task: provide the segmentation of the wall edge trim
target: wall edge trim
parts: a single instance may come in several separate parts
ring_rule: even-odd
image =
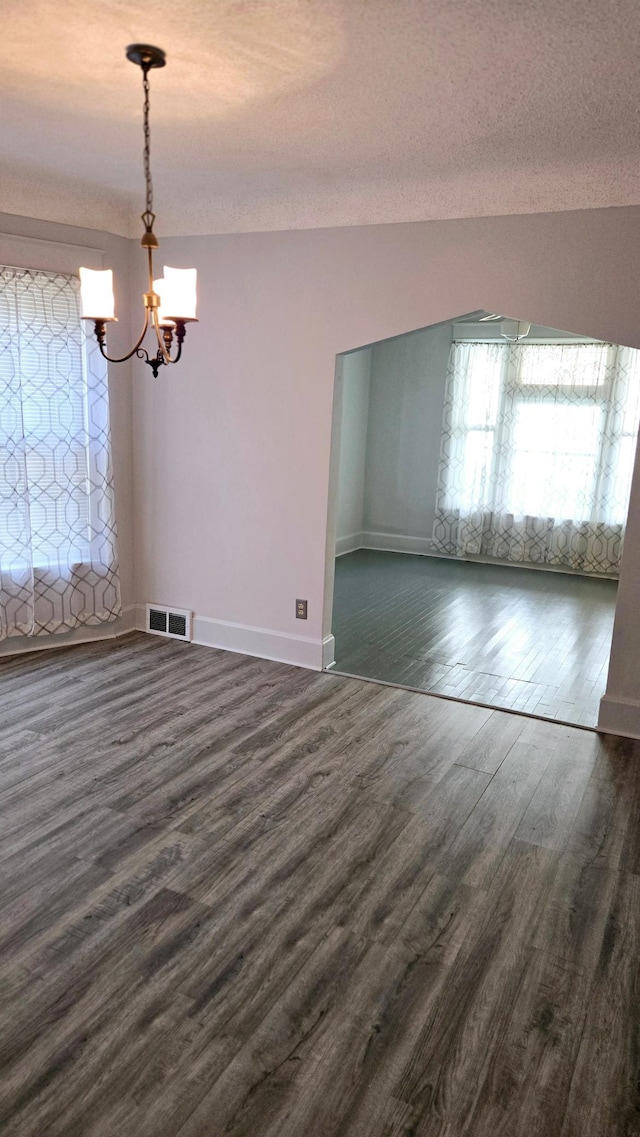
[[[333,634],[329,634],[322,640],[322,659],[323,669],[332,667],[335,663],[335,638]]]
[[[599,732],[609,733],[640,740],[640,701],[629,699],[625,699],[606,694],[601,698],[597,728]]]

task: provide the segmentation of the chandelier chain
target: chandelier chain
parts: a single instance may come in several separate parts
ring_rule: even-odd
[[[143,152],[144,162],[144,171],[146,187],[146,213],[149,215],[153,214],[153,190],[150,163],[150,129],[149,122],[150,100],[150,87],[148,75],[148,69],[143,68],[143,88],[144,92],[143,113],[144,148]]]

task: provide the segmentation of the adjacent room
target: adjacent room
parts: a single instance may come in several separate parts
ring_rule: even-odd
[[[335,585],[332,629],[336,643],[335,671],[595,728],[605,690],[640,411],[640,356],[636,350],[482,311],[342,355],[338,362],[335,430],[339,430]]]

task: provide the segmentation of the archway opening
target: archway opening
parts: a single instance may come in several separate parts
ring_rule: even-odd
[[[582,726],[595,727],[606,684],[617,589],[640,414],[640,351],[482,310],[345,353],[337,361],[333,461],[335,564],[328,566],[328,582],[335,570],[331,628],[335,641],[334,671]]]

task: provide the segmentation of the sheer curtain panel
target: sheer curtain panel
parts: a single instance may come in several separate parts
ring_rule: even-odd
[[[0,639],[15,636],[41,636],[114,620],[121,612],[114,515],[106,367],[95,345],[85,338],[79,307],[79,281],[73,276],[3,266],[0,270]]]
[[[618,575],[640,413],[640,353],[632,349],[605,344],[465,343],[452,345],[445,401],[440,467],[432,550],[456,556],[486,556],[509,561],[562,566],[588,573]]]

